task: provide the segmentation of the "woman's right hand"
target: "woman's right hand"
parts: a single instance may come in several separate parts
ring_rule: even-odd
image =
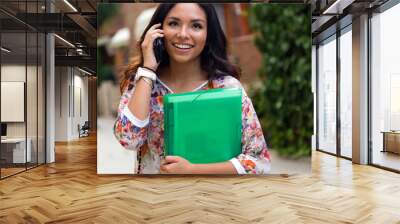
[[[155,71],[157,70],[158,66],[158,64],[155,57],[153,49],[153,43],[155,39],[164,37],[164,35],[163,30],[158,28],[162,25],[159,23],[150,27],[150,28],[147,32],[141,45],[141,47],[143,55],[143,64],[144,66],[154,70]]]

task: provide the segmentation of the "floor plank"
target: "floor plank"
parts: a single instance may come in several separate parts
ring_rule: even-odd
[[[313,152],[312,174],[303,175],[247,176],[236,177],[224,176],[164,176],[96,175],[96,140],[95,135],[77,141],[66,143],[56,143],[56,163],[42,166],[0,181],[0,223],[212,223],[400,223],[400,175],[373,167],[356,165],[347,160],[341,159],[319,152]]]

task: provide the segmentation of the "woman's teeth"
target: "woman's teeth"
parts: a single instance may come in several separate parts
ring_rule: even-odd
[[[182,44],[174,44],[175,47],[182,49],[187,49],[192,48],[192,45]]]

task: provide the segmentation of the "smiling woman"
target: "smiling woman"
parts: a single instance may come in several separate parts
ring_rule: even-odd
[[[214,174],[242,174],[251,173],[260,174],[267,173],[270,168],[270,157],[258,119],[250,99],[247,95],[238,79],[240,74],[239,69],[227,60],[227,50],[226,38],[222,30],[214,7],[209,4],[181,3],[177,4],[161,4],[155,12],[138,43],[139,55],[128,67],[121,85],[122,96],[120,101],[118,117],[114,127],[115,136],[125,148],[138,151],[138,173],[144,174],[155,173]],[[177,156],[165,156],[164,147],[164,121],[163,96],[167,94],[189,92],[214,88],[233,88],[242,89],[242,116],[241,143],[242,153],[228,161],[208,164],[192,164],[184,158]]]
[[[170,63],[184,63],[193,60],[197,60],[205,45],[207,36],[207,24],[205,12],[200,7],[195,4],[179,4],[170,11],[163,23],[163,27],[165,38],[165,43],[166,49],[170,58]],[[191,14],[185,15],[188,11],[192,12]]]

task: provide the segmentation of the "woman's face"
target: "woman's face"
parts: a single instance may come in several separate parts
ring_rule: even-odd
[[[170,60],[180,63],[184,63],[200,59],[200,55],[205,45],[207,36],[207,21],[206,14],[200,6],[194,3],[181,3],[175,5],[169,12],[163,22],[163,26],[166,50],[170,56]]]

